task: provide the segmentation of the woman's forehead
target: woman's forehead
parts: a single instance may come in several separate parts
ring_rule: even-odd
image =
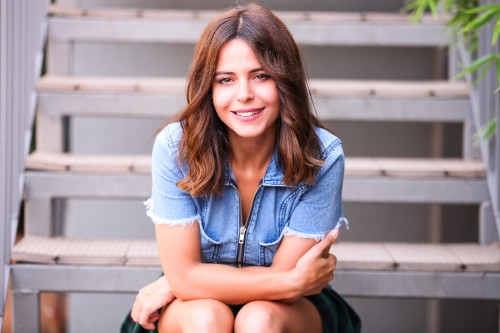
[[[244,69],[248,70],[258,68],[262,67],[261,66],[253,49],[249,46],[247,42],[241,39],[232,39],[224,44],[220,49],[218,54],[216,68],[217,73],[221,71],[232,72],[236,69]]]

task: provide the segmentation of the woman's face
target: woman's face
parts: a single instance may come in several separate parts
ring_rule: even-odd
[[[216,67],[215,79],[212,86],[213,103],[219,118],[228,126],[230,139],[241,138],[258,138],[274,140],[276,128],[276,122],[279,116],[279,97],[275,81],[262,69],[253,51],[246,42],[240,39],[234,39],[225,43],[219,51]]]

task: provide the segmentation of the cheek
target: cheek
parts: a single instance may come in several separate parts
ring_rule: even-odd
[[[278,107],[279,107],[279,97],[276,85],[273,83],[266,87],[261,87],[259,94],[260,99],[266,102],[266,104],[271,105]]]
[[[215,107],[217,111],[224,108],[229,106],[232,100],[232,96],[231,89],[222,89],[218,88],[220,89],[213,89],[212,98],[214,106]]]

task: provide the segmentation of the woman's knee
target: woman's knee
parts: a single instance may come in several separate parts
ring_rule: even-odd
[[[219,301],[206,299],[208,300],[197,300],[173,303],[166,308],[162,313],[159,324],[159,332],[167,332],[171,331],[168,327],[174,327],[172,321],[178,321],[176,327],[173,331],[209,333],[214,332],[232,332],[234,323],[234,315],[227,305]]]
[[[281,315],[282,309],[278,303],[270,301],[255,301],[247,304],[243,307],[241,309],[236,317],[234,326],[235,330],[235,333],[254,332],[283,332],[285,327]]]

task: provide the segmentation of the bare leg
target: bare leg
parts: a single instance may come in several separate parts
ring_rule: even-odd
[[[265,332],[310,333],[322,333],[322,324],[320,315],[315,306],[307,298],[303,298],[292,304],[288,304],[270,301],[256,301],[246,304],[239,312],[235,320],[235,333],[243,333],[250,332],[254,333]]]
[[[233,332],[234,316],[232,312],[228,306],[221,302],[214,300],[205,299],[201,300],[185,301],[185,302],[175,299],[172,303],[162,310],[160,317],[158,328],[159,333],[212,333],[229,333]]]

